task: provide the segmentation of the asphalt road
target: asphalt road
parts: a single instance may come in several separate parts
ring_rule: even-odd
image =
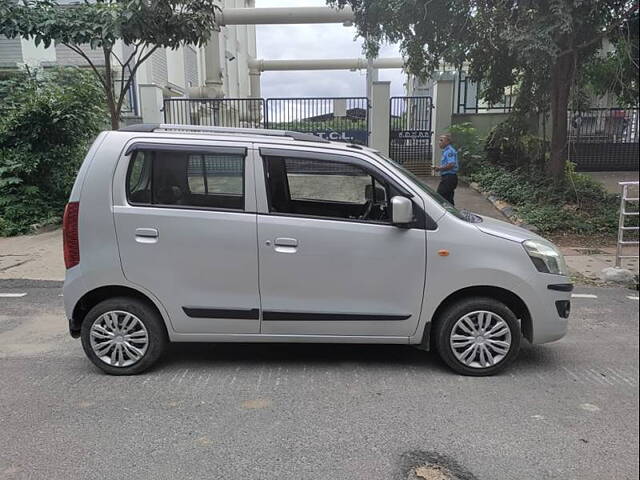
[[[578,288],[577,292],[598,298],[575,298],[569,335],[560,342],[543,346],[525,345],[515,365],[503,375],[489,378],[465,378],[449,372],[434,355],[403,346],[176,344],[158,367],[138,377],[109,377],[99,372],[84,356],[79,341],[67,336],[59,282],[0,281],[0,478],[59,479],[331,479],[405,479],[409,468],[433,457],[460,468],[462,477],[480,479],[638,479],[638,293],[622,289]],[[27,294],[20,297],[2,298],[2,293]]]

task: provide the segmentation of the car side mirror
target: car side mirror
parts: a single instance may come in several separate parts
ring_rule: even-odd
[[[414,219],[412,201],[408,198],[401,196],[394,196],[391,200],[391,210],[392,224],[400,226],[408,226]]]

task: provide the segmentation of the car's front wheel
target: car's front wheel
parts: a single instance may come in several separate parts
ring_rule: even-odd
[[[518,320],[512,311],[503,303],[490,298],[477,297],[466,299],[447,308],[439,317],[435,326],[434,337],[436,349],[445,363],[458,373],[473,376],[485,376],[494,374],[504,369],[516,358],[520,348],[521,335]]]
[[[167,336],[161,319],[156,311],[144,302],[134,298],[120,297],[102,301],[89,311],[83,322],[81,330],[81,338],[84,351],[93,363],[107,373],[114,375],[127,375],[140,373],[156,362],[166,348]]]

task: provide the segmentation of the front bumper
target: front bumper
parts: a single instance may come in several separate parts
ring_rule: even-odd
[[[567,333],[571,304],[571,293],[573,285],[568,277],[557,277],[550,279],[548,274],[541,274],[541,285],[536,289],[539,293],[534,301],[527,302],[530,310],[532,325],[532,343],[539,344],[555,341],[564,337]]]

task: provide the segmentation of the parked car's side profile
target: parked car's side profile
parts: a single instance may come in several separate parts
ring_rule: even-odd
[[[560,339],[566,332],[572,286],[561,254],[551,243],[524,229],[455,209],[409,172],[367,147],[332,143],[294,132],[159,125],[141,125],[101,134],[91,147],[77,177],[64,218],[65,281],[64,298],[71,336],[80,337],[87,356],[108,374],[134,374],[145,370],[159,358],[168,342],[325,342],[411,344],[426,350],[435,349],[452,369],[466,375],[490,375],[503,369],[517,357],[522,336],[535,344]]]

